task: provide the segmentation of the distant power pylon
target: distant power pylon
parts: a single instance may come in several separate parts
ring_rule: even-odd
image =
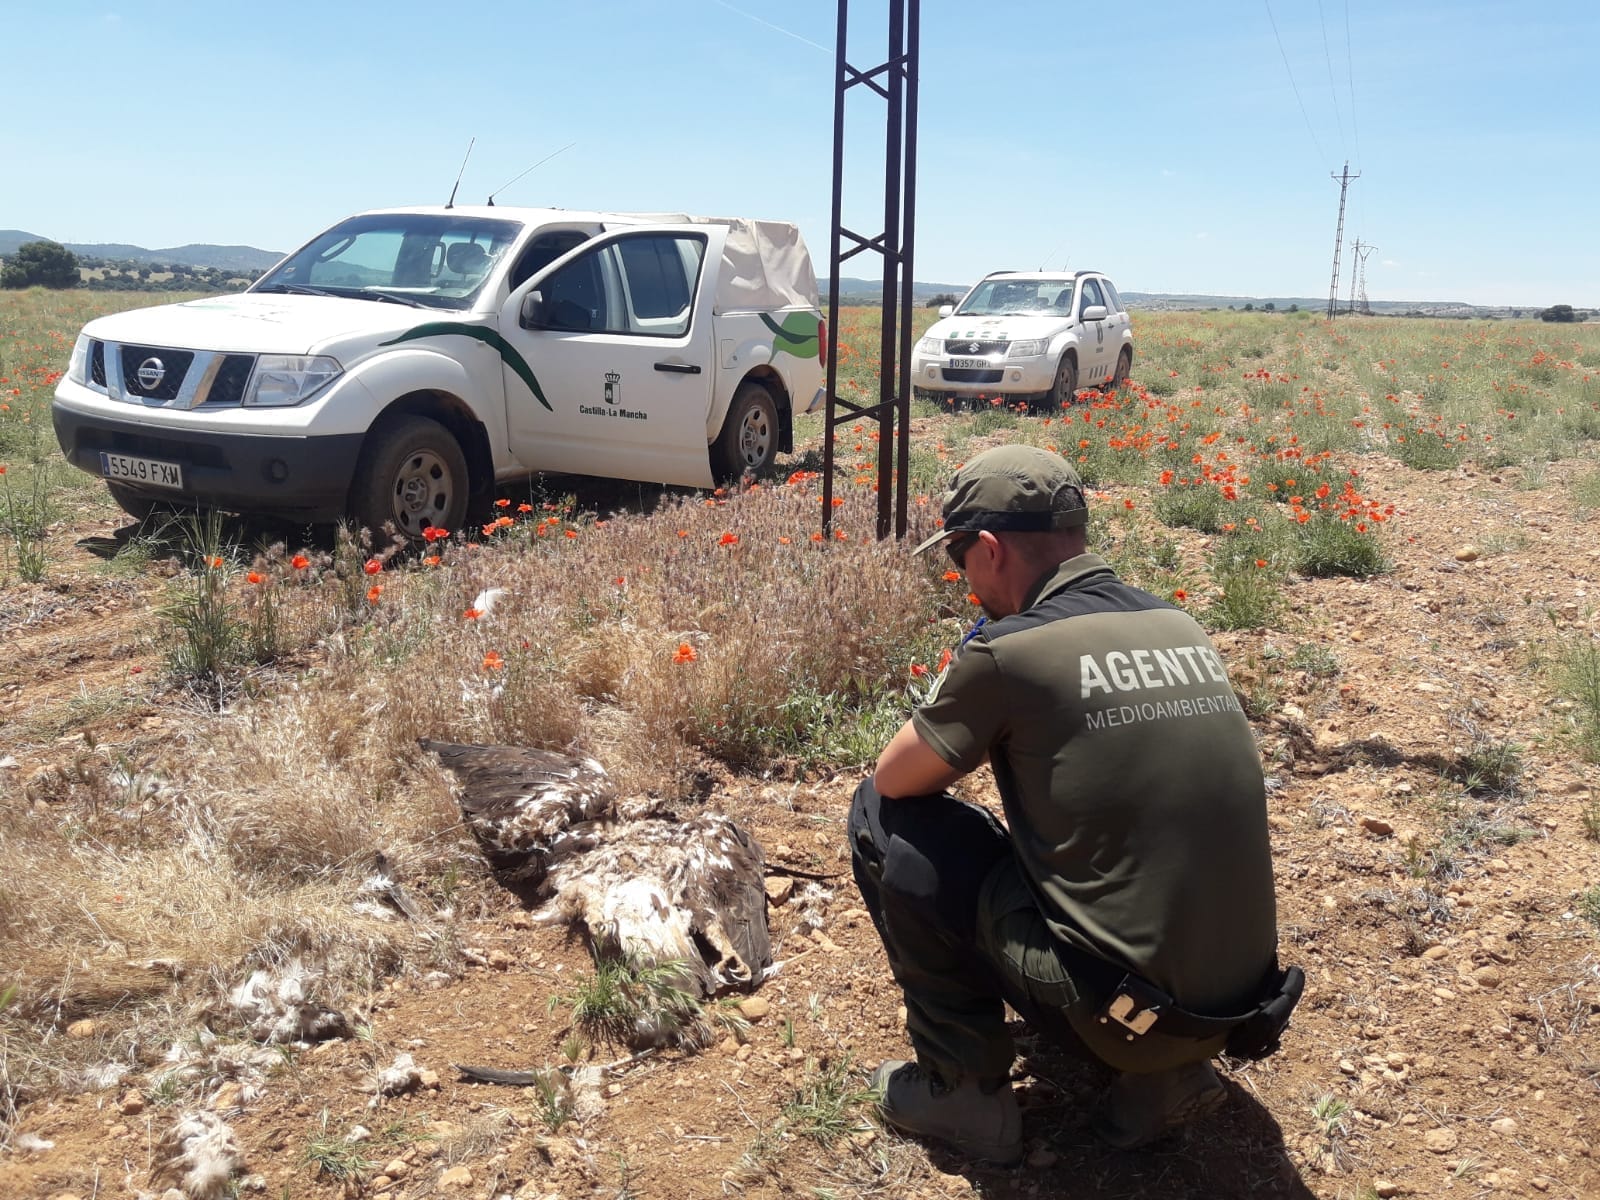
[[[1341,191],[1329,297],[1327,313],[1327,318],[1332,321],[1337,311],[1337,297],[1346,197],[1349,182],[1360,176],[1360,172],[1350,175],[1347,160],[1342,174],[1330,176],[1341,183]]]
[[[1365,315],[1371,315],[1370,306],[1367,302],[1365,284],[1365,264],[1367,257],[1377,248],[1370,244],[1365,244],[1358,238],[1353,248],[1356,259],[1356,270],[1352,272],[1350,301],[1346,311],[1351,314],[1357,311],[1357,297],[1359,289],[1360,303],[1359,311]]]

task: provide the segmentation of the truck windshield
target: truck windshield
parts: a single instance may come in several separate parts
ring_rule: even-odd
[[[954,311],[959,315],[1052,314],[1067,315],[1071,313],[1075,282],[1073,277],[1006,279],[985,280],[976,286]]]
[[[442,214],[398,213],[355,216],[321,234],[255,283],[250,291],[291,291],[379,300],[398,298],[429,307],[465,309],[471,305],[496,263],[524,228],[519,221]]]

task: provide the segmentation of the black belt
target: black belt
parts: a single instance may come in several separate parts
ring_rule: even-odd
[[[1281,971],[1275,963],[1262,988],[1263,999],[1252,1009],[1236,1016],[1220,1017],[1198,1014],[1181,1008],[1172,997],[1139,976],[1127,973],[1098,1011],[1095,1018],[1103,1025],[1119,1027],[1130,1042],[1153,1030],[1163,1035],[1184,1039],[1207,1040],[1227,1035],[1226,1052],[1235,1057],[1251,1059],[1265,1058],[1278,1048],[1279,1039],[1304,989],[1304,973],[1296,966]]]

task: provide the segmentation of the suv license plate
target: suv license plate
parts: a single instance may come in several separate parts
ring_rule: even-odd
[[[951,358],[948,364],[952,369],[989,369],[994,365],[986,358]]]
[[[181,489],[183,485],[181,466],[177,464],[102,452],[100,458],[104,477],[115,480],[124,480],[162,488]]]

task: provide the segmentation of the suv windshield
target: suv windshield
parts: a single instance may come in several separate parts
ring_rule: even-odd
[[[1075,279],[1071,277],[1018,279],[1002,278],[985,280],[978,284],[954,311],[960,315],[1044,314],[1071,314]]]
[[[471,305],[496,262],[522,230],[521,222],[444,214],[397,213],[354,216],[318,236],[248,290],[305,292],[377,300],[398,299],[435,308],[466,309]]]

